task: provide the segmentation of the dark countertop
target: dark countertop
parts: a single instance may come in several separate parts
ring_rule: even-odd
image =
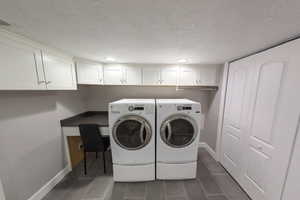
[[[88,112],[81,113],[72,117],[64,119],[60,121],[62,127],[75,127],[79,125],[80,124],[98,124],[100,128],[101,127],[108,127],[108,112],[106,111],[86,111]]]

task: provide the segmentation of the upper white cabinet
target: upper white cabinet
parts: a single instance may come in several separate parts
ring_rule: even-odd
[[[160,68],[158,67],[150,67],[146,66],[148,67],[143,67],[142,70],[142,84],[145,85],[159,85],[160,83]]]
[[[217,70],[218,66],[212,65],[210,66],[200,66],[197,71],[198,71],[197,76],[198,76],[197,81],[197,85],[201,85],[214,86],[218,84],[217,81]]]
[[[187,65],[184,65],[179,67],[179,77],[178,84],[182,86],[190,86],[197,85],[197,82],[198,78],[197,73],[198,73],[195,67]]]
[[[143,80],[142,79],[143,85],[177,85],[178,77],[178,68],[177,66],[173,66],[168,65],[164,66],[145,66],[142,68]]]
[[[48,53],[43,52],[42,55],[44,69],[45,73],[45,77],[47,89],[54,90],[69,90],[76,89],[76,79],[74,63],[72,59],[70,59],[60,56]]]
[[[111,85],[122,85],[124,83],[123,72],[122,65],[118,64],[109,64],[104,66],[104,84]]]
[[[161,72],[161,77],[160,84],[163,85],[177,85],[178,77],[178,66],[164,66],[166,67],[161,67],[160,74]]]
[[[104,84],[111,85],[140,85],[141,83],[141,69],[139,66],[133,65],[113,64],[106,64],[108,65],[104,65]]]
[[[194,64],[196,65],[183,65],[179,66],[179,78],[178,83],[179,85],[194,86],[217,86],[218,84],[218,73],[219,65],[198,65]]]
[[[67,90],[72,90],[77,88],[74,65],[71,57],[65,56],[54,51],[49,52],[44,50],[47,49],[39,44],[31,41],[20,36],[2,30],[0,33],[0,90]]]
[[[142,81],[142,75],[141,77],[142,72],[140,67],[134,65],[134,66],[129,65],[125,65],[124,67],[123,65],[123,75],[124,83],[122,84],[129,85],[141,85]]]
[[[40,50],[10,39],[11,38],[0,37],[0,90],[37,90],[46,89],[45,79],[44,74],[42,63]]]
[[[94,62],[91,62],[83,60],[78,60],[77,62],[76,60],[77,74],[77,80],[78,84],[82,84],[97,85],[103,84],[103,68],[102,64]]]

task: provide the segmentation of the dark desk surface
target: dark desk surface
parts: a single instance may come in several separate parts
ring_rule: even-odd
[[[100,128],[101,127],[108,127],[108,112],[106,111],[88,111],[83,113],[82,113],[69,118],[64,119],[60,121],[62,127],[75,127],[79,125],[80,124],[98,124]]]

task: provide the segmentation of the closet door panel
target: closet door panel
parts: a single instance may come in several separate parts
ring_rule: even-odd
[[[240,125],[242,112],[243,101],[244,95],[245,81],[246,75],[243,69],[237,69],[232,72],[232,76],[233,78],[231,87],[232,91],[231,93],[231,97],[229,101],[229,108],[230,112],[228,114],[228,121],[230,125],[231,126],[237,129],[240,129]]]
[[[281,83],[283,68],[283,63],[278,62],[276,63],[271,63],[265,64],[261,66],[259,78],[258,83],[256,99],[253,118],[252,131],[252,136],[265,142],[268,144],[272,145],[272,130],[277,110],[277,104]]]
[[[271,62],[260,65],[258,69],[256,90],[251,123],[249,131],[250,132],[249,139],[249,143],[246,150],[247,159],[245,165],[244,179],[246,188],[250,195],[257,199],[263,199],[267,188],[267,181],[268,169],[272,155],[272,151],[274,147],[272,140],[274,132],[273,129],[277,112],[277,104],[280,90],[283,71],[284,66],[282,62]]]
[[[244,132],[243,127],[243,109],[245,102],[245,94],[247,78],[247,70],[244,66],[244,62],[237,62],[230,65],[229,78],[229,82],[227,90],[227,94],[225,111],[224,118],[223,134],[222,143],[222,149],[221,162],[224,166],[232,175],[234,178],[238,179],[241,171],[242,163],[242,156],[241,152],[243,148],[243,142],[242,140]]]

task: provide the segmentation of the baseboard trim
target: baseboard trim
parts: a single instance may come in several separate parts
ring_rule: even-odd
[[[66,167],[58,173],[49,181],[43,186],[27,200],[41,200],[57,185],[70,171],[69,167],[68,166]]]
[[[204,142],[200,142],[199,145],[200,148],[205,148],[212,157],[217,161],[216,153],[208,144]]]

